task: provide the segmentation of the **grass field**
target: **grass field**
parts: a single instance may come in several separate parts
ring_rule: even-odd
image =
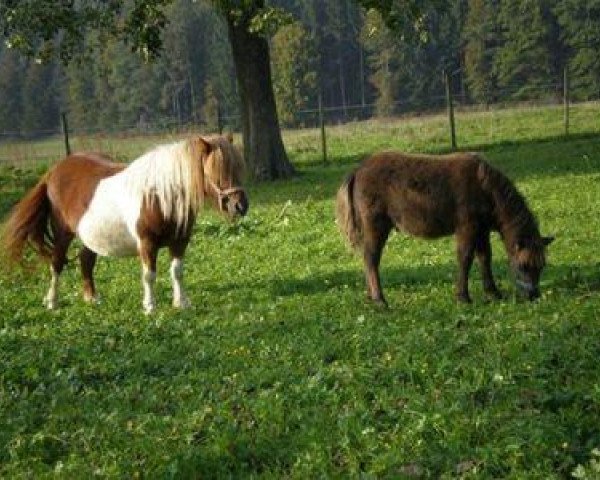
[[[41,300],[48,286],[47,270],[0,272],[0,478],[88,478],[93,476],[128,478],[527,478],[598,478],[595,449],[600,447],[600,220],[600,115],[597,104],[581,117],[575,134],[566,139],[546,120],[544,111],[506,111],[491,142],[485,113],[465,115],[459,135],[461,147],[480,150],[515,181],[539,219],[543,234],[557,235],[541,282],[542,298],[532,304],[516,300],[501,242],[494,237],[494,270],[506,300],[485,302],[476,267],[471,276],[473,305],[456,305],[453,295],[456,266],[452,238],[429,242],[394,234],[383,256],[382,277],[390,309],[377,309],[366,301],[360,261],[348,251],[334,225],[333,196],[343,177],[365,153],[381,148],[440,152],[448,142],[443,116],[351,125],[330,130],[330,163],[322,166],[315,131],[286,133],[286,143],[300,174],[291,181],[249,185],[250,213],[242,222],[230,226],[210,212],[200,217],[186,260],[186,284],[194,307],[182,313],[171,308],[166,254],[160,255],[157,288],[158,312],[150,317],[142,315],[140,269],[137,260],[100,259],[95,274],[103,302],[94,308],[83,304],[76,264],[67,267],[61,282],[61,308],[45,312]],[[2,216],[36,178],[39,170],[0,168],[0,212]]]

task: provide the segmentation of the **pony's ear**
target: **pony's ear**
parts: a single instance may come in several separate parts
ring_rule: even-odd
[[[542,242],[544,246],[547,246],[551,244],[555,239],[555,237],[553,236],[545,236],[547,237],[542,237]]]
[[[199,149],[199,150],[204,152],[208,154],[209,153],[213,150],[213,146],[207,138],[202,136],[198,136],[198,137],[194,139],[194,141]]]
[[[234,138],[233,139],[233,134],[230,132],[228,132],[225,136],[225,137],[229,143],[233,144]]]

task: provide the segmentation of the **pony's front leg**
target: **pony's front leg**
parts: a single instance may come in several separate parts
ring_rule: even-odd
[[[466,303],[471,303],[471,298],[468,289],[468,275],[474,259],[475,247],[473,238],[469,235],[457,235],[457,254],[459,266],[459,273],[457,283],[457,288],[456,297],[458,301]]]
[[[489,232],[483,235],[478,239],[475,252],[480,266],[484,291],[487,294],[497,299],[501,299],[502,295],[495,283],[491,267],[492,254],[489,235]]]
[[[147,240],[142,240],[139,248],[139,252],[142,265],[143,302],[143,306],[145,314],[150,314],[154,312],[155,308],[154,287],[156,276],[156,264],[158,249],[154,244],[154,243]]]
[[[183,261],[179,258],[172,258],[170,269],[170,274],[172,282],[173,292],[173,307],[184,309],[190,307],[191,303],[184,290],[182,281],[183,277]]]
[[[173,307],[184,309],[190,307],[191,303],[184,290],[183,285],[183,257],[187,245],[187,241],[183,242],[179,242],[170,246],[169,249],[172,257],[170,269],[170,273],[173,290]]]

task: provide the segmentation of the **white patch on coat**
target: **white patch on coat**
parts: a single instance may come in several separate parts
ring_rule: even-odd
[[[124,188],[124,171],[118,174],[100,181],[86,212],[81,218],[77,228],[78,235],[84,244],[99,255],[106,256],[126,256],[137,255],[139,240],[135,227],[139,217],[141,201]]]
[[[128,256],[137,254],[140,241],[136,227],[144,198],[156,198],[165,218],[173,219],[178,226],[185,227],[190,220],[190,213],[195,215],[198,202],[198,185],[193,184],[192,168],[200,168],[200,159],[193,159],[186,141],[158,147],[140,157],[121,172],[99,182],[89,206],[78,225],[77,232],[83,243],[97,254],[104,256]]]

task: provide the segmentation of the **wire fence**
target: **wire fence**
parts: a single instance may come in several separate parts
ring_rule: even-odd
[[[448,149],[512,140],[515,136],[528,137],[528,130],[539,131],[539,123],[543,124],[545,133],[553,136],[583,133],[600,133],[600,95],[585,101],[571,102],[567,77],[558,82],[532,86],[514,84],[494,92],[493,98],[505,99],[487,103],[474,103],[459,86],[451,84],[451,75],[446,75],[446,93],[422,98],[411,98],[385,104],[381,102],[337,105],[319,105],[293,112],[292,120],[283,124],[283,134],[287,147],[296,148],[294,140],[299,134],[306,141],[308,134],[311,143],[323,145],[320,154],[326,160],[326,136],[335,142],[337,136],[343,138],[343,133],[338,127],[351,124],[355,126],[364,122],[376,122],[368,129],[353,129],[361,134],[374,134],[377,129],[380,133],[393,135],[398,124],[409,124],[424,116],[437,118],[438,128],[446,130],[445,139]],[[218,112],[216,118],[195,122],[182,122],[177,119],[165,118],[155,122],[146,121],[125,125],[115,125],[110,130],[96,129],[70,129],[65,125],[60,129],[31,132],[27,135],[16,132],[0,132],[0,165],[4,164],[28,166],[56,161],[65,155],[66,150],[64,134],[68,131],[68,143],[73,151],[102,151],[121,161],[131,160],[155,144],[185,137],[191,133],[221,131],[240,132],[240,115]],[[517,131],[504,125],[505,112],[515,109],[522,111],[524,120]],[[425,139],[429,133],[424,131],[419,134]]]

